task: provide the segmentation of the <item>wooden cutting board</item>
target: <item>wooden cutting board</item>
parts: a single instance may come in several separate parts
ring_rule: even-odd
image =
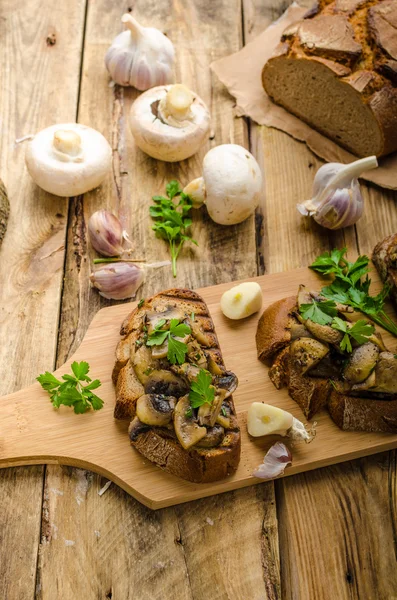
[[[259,314],[242,321],[232,322],[223,316],[219,307],[220,296],[233,284],[223,284],[198,290],[208,305],[215,324],[226,367],[236,373],[239,379],[239,387],[233,396],[241,429],[242,442],[241,461],[236,474],[224,480],[208,484],[194,484],[165,473],[145,459],[130,446],[127,431],[128,423],[113,420],[115,394],[111,379],[115,348],[118,341],[121,322],[134,307],[135,302],[101,309],[93,320],[80,347],[70,360],[55,373],[60,375],[69,372],[71,361],[87,360],[91,366],[90,375],[101,380],[102,385],[98,392],[105,402],[104,409],[78,416],[69,408],[53,409],[48,396],[38,383],[0,399],[0,468],[42,463],[71,465],[92,470],[110,479],[148,507],[156,509],[259,483],[250,473],[262,462],[265,453],[276,438],[249,439],[246,429],[246,412],[252,401],[262,401],[276,405],[290,412],[300,420],[304,420],[300,409],[284,390],[277,391],[268,379],[267,367],[256,358],[255,334]],[[286,469],[284,476],[310,470],[397,447],[397,435],[351,432],[343,432],[334,424],[325,411],[315,416],[317,423],[317,437],[311,444],[299,443],[293,447],[293,464]],[[276,300],[296,293],[300,283],[304,283],[313,289],[319,289],[323,282],[308,268],[289,272],[256,277],[263,290],[264,308]],[[396,351],[397,339],[384,331],[384,340],[391,351]],[[372,293],[376,293],[381,287],[374,271]]]

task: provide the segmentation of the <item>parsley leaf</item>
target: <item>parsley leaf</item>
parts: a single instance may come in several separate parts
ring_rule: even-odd
[[[38,376],[37,380],[41,385],[50,395],[50,400],[55,408],[59,408],[62,404],[68,406],[73,406],[74,411],[77,415],[83,413],[92,408],[98,411],[103,405],[103,400],[91,392],[101,386],[101,382],[97,379],[93,380],[88,376],[89,366],[87,362],[83,361],[79,363],[75,361],[71,366],[74,376],[68,374],[62,375],[63,382],[57,379],[53,374],[46,372]],[[88,383],[85,387],[82,382]]]
[[[302,316],[305,320],[309,319],[316,323],[323,325],[330,324],[334,318],[337,314],[337,310],[335,302],[331,300],[317,302],[313,299],[312,303],[308,304],[302,304],[300,307],[300,312]]]
[[[143,298],[139,301],[138,306],[138,308],[141,308],[143,305],[145,301],[145,299]]]
[[[359,320],[350,326],[349,322],[345,321],[338,317],[335,317],[332,324],[332,328],[344,333],[344,335],[341,341],[340,346],[342,351],[352,352],[352,347],[350,339],[351,337],[360,344],[366,343],[371,335],[374,333],[374,327],[364,320]]]
[[[191,389],[189,395],[189,399],[192,407],[196,408],[206,403],[211,404],[215,397],[215,389],[212,385],[212,377],[210,373],[204,369],[201,369],[195,381],[191,382]]]
[[[317,258],[310,267],[322,275],[334,275],[334,281],[321,290],[321,294],[328,299],[345,304],[367,315],[376,323],[397,337],[397,326],[384,310],[384,303],[390,291],[390,286],[386,283],[380,293],[373,297],[369,293],[371,281],[368,276],[369,270],[369,258],[365,255],[359,256],[355,262],[349,262],[344,255],[348,251],[344,248],[340,250],[335,249],[330,252],[326,252]]]
[[[167,184],[166,189],[167,197],[159,196],[153,196],[152,198],[154,205],[149,208],[150,215],[155,222],[152,228],[156,233],[156,235],[169,243],[171,253],[173,277],[176,277],[176,262],[185,241],[189,241],[197,246],[197,242],[193,240],[188,230],[192,223],[189,213],[192,207],[192,203],[188,195],[184,194],[177,181],[173,180]]]
[[[169,326],[169,329],[161,329],[166,323],[166,319],[161,319],[156,325],[146,341],[146,346],[153,346],[162,345],[168,339],[168,346],[167,357],[171,364],[183,364],[188,350],[187,344],[177,339],[178,338],[191,334],[191,328],[177,319],[171,319]]]

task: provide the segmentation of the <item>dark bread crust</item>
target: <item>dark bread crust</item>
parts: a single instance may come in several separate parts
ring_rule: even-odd
[[[330,395],[328,402],[328,410],[330,415],[333,420],[342,430],[393,433],[397,433],[397,400],[377,400],[346,396],[333,390]]]
[[[299,373],[294,365],[292,360],[289,361],[289,373],[288,390],[291,397],[300,407],[304,415],[309,420],[318,412],[326,406],[331,389],[331,382],[327,379],[319,378],[315,378]]]
[[[120,332],[123,337],[116,350],[116,362],[113,373],[116,389],[116,404],[114,414],[115,419],[132,419],[135,415],[137,400],[145,391],[136,376],[130,359],[133,352],[131,346],[139,336],[142,329],[144,315],[147,311],[156,310],[161,312],[171,306],[182,309],[188,315],[194,313],[211,343],[210,347],[203,347],[216,363],[224,367],[223,359],[211,316],[203,299],[196,293],[187,289],[169,289],[145,300],[141,307],[136,307],[124,321]],[[225,429],[225,435],[220,445],[214,448],[199,448],[193,447],[189,450],[184,450],[174,435],[165,429],[154,427],[137,434],[131,444],[144,456],[164,470],[189,481],[201,483],[219,480],[229,475],[235,471],[239,463],[241,446],[240,434],[233,400],[231,396],[228,400],[230,411],[230,429]],[[128,346],[131,351],[128,357]]]
[[[297,321],[291,314],[297,309],[297,296],[293,296],[277,301],[268,307],[263,313],[259,320],[256,335],[256,341],[258,357],[262,362],[268,359],[288,345],[291,339],[290,326]]]
[[[316,10],[308,13],[302,21],[292,26],[283,34],[281,44],[263,68],[262,77],[263,86],[270,98],[357,156],[377,155],[382,156],[397,150],[397,24],[395,0],[383,0],[373,3],[350,0],[319,0]],[[368,84],[362,87],[356,83],[362,73],[366,74]],[[367,74],[371,74],[370,85]]]
[[[159,428],[154,428],[139,435],[136,440],[131,443],[140,453],[165,471],[182,478],[197,483],[205,483],[220,480],[230,475],[237,469],[240,459],[241,443],[239,430],[229,430],[221,445],[212,449],[193,448],[188,451],[184,450],[177,441],[171,438]]]

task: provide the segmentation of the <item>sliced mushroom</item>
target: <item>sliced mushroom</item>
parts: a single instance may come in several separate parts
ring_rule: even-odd
[[[224,429],[220,424],[216,424],[212,427],[207,429],[207,434],[197,443],[197,447],[204,448],[210,448],[215,447],[220,445],[223,440],[224,436]]]
[[[146,382],[151,372],[152,372],[156,365],[155,361],[153,361],[152,354],[150,348],[143,344],[139,348],[135,353],[133,360],[133,364],[135,372],[140,382],[141,382],[144,386]]]
[[[135,441],[137,439],[138,435],[149,430],[150,428],[151,427],[141,422],[137,416],[131,421],[131,422],[128,429],[129,436],[131,441]]]
[[[199,407],[198,414],[198,420],[201,425],[214,426],[215,423],[219,415],[222,405],[227,393],[227,391],[223,389],[217,389],[215,394],[215,398],[211,404],[205,403]]]
[[[169,327],[169,321],[172,319],[177,319],[180,321],[184,319],[186,315],[183,311],[175,307],[170,306],[165,310],[160,312],[152,311],[148,311],[146,314],[146,321],[148,329],[148,334],[152,333],[157,324],[162,320],[166,320]],[[165,323],[164,328],[168,328]]]
[[[190,362],[196,364],[199,368],[207,369],[207,359],[200,345],[196,340],[191,340],[187,345],[187,357]]]
[[[223,428],[228,429],[231,427],[231,412],[230,407],[227,402],[224,402],[221,407],[221,410],[216,420],[216,423],[220,424]]]
[[[328,346],[317,340],[312,338],[302,337],[293,341],[290,346],[290,353],[291,359],[294,363],[294,365],[299,373],[304,374],[319,363],[329,352]]]
[[[226,391],[226,398],[230,396],[236,389],[238,385],[238,378],[234,373],[230,371],[226,371],[222,376],[213,378],[214,385],[217,389],[221,389]]]
[[[380,352],[378,360],[375,369],[375,386],[371,390],[375,392],[382,392],[390,394],[394,394],[397,393],[397,359],[393,353],[389,352]]]
[[[187,395],[181,398],[180,398],[175,408],[173,417],[175,432],[179,441],[183,448],[187,450],[196,444],[207,435],[207,428],[199,426],[195,419],[188,396]]]
[[[191,328],[193,337],[198,341],[200,345],[207,347],[211,347],[212,345],[212,341],[203,329],[199,322],[195,321],[194,321],[192,322],[191,323]]]
[[[364,382],[369,376],[374,369],[378,359],[379,353],[379,347],[371,342],[368,342],[353,349],[350,359],[344,370],[343,376],[349,383],[356,384]]]
[[[299,286],[297,299],[299,308],[304,304],[308,304],[312,303],[313,298],[310,292],[306,286],[302,284]]]
[[[167,396],[160,394],[143,394],[138,400],[136,406],[136,415],[142,423],[149,425],[161,427],[168,425],[171,421],[176,402],[176,398]]]
[[[144,385],[145,393],[148,394],[159,394],[178,398],[184,395],[189,391],[189,387],[185,381],[174,373],[163,369],[153,370],[148,376]]]
[[[222,376],[225,372],[226,371],[224,367],[216,362],[209,352],[206,352],[206,354],[208,362],[208,369],[210,373],[216,376]]]
[[[312,337],[311,333],[309,331],[305,326],[303,323],[293,323],[290,328],[291,336],[291,341],[303,337],[308,337],[308,338]]]
[[[352,386],[351,390],[354,392],[358,392],[367,391],[374,387],[375,386],[376,378],[375,371],[372,371],[372,372],[366,380],[361,383],[355,384]]]
[[[189,363],[184,363],[180,365],[172,365],[171,368],[172,371],[177,374],[187,378],[189,382],[195,381],[201,369]]]
[[[328,325],[321,325],[316,323],[309,319],[305,320],[305,325],[312,335],[318,340],[332,344],[339,344],[343,337],[342,333]]]
[[[152,357],[156,359],[159,359],[166,358],[168,353],[168,338],[164,343],[158,346],[153,346],[151,347]]]

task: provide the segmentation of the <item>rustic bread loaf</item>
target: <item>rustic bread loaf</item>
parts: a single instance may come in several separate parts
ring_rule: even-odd
[[[181,445],[171,422],[165,425],[147,425],[138,418],[139,408],[138,400],[151,393],[156,397],[160,407],[162,403],[171,401],[176,404],[185,397],[189,389],[188,380],[181,374],[175,375],[178,365],[172,365],[164,358],[159,360],[153,372],[178,379],[188,387],[171,393],[176,388],[147,390],[148,382],[142,375],[151,370],[147,377],[152,377],[153,369],[142,370],[137,362],[138,353],[144,350],[151,351],[141,342],[147,330],[148,316],[159,318],[168,313],[168,318],[191,319],[192,336],[206,357],[208,370],[219,378],[236,377],[232,373],[226,371],[213,323],[206,305],[202,298],[194,292],[184,289],[171,289],[147,299],[130,314],[121,326],[121,338],[116,350],[116,361],[113,372],[113,380],[116,386],[116,404],[114,414],[115,418],[132,420],[129,427],[130,442],[141,454],[161,468],[175,475],[193,482],[200,483],[219,480],[234,472],[239,464],[241,443],[239,428],[232,396],[226,396],[222,401],[222,410],[216,420],[215,427],[208,427],[207,432],[215,431],[219,438],[215,444],[204,446],[205,439],[186,449]],[[157,388],[162,387],[162,381],[157,380],[156,384]],[[157,361],[151,357],[151,366]],[[192,362],[190,366],[197,368]]]
[[[343,430],[356,431],[397,433],[397,400],[378,400],[348,396],[338,393],[333,390],[330,395],[328,402],[328,410],[333,421]]]
[[[397,305],[397,234],[392,234],[377,244],[373,252],[372,259],[377,269],[382,280],[390,285],[390,295],[396,307]]]
[[[385,155],[397,150],[397,11],[396,0],[319,0],[303,19],[286,30],[274,55],[264,66],[262,76],[264,89],[274,102],[282,106],[357,156]]]

